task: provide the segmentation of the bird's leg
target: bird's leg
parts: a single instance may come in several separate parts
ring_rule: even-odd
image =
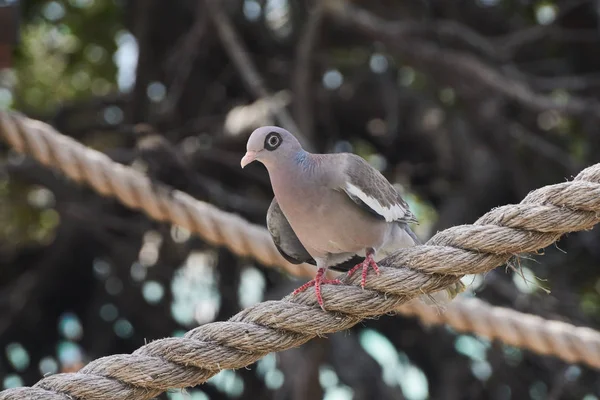
[[[347,275],[350,276],[360,268],[362,268],[361,288],[362,286],[363,290],[365,285],[369,266],[371,266],[375,271],[378,276],[380,273],[378,266],[374,259],[375,250],[371,249],[366,249],[366,256],[364,261],[358,264],[349,271]]]
[[[315,285],[315,291],[318,303],[323,310],[325,311],[321,294],[321,284],[339,284],[342,282],[337,279],[323,279],[326,269],[320,266],[314,279],[310,281],[298,288],[293,292],[293,296],[297,294],[304,291],[310,287]]]

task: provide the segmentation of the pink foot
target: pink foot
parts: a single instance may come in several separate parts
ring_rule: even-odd
[[[325,272],[325,268],[319,268],[316,275],[314,279],[310,281],[298,288],[292,293],[295,295],[306,290],[307,289],[312,286],[315,286],[315,291],[318,303],[323,310],[325,311],[321,294],[321,284],[341,284],[341,281],[337,279],[322,279]]]
[[[374,251],[367,251],[364,261],[358,264],[349,271],[347,275],[350,276],[360,268],[362,267],[361,287],[364,289],[365,284],[369,266],[371,266],[375,271],[378,276],[380,273],[378,266],[373,257]]]

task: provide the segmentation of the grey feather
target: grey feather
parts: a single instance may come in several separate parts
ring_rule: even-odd
[[[266,218],[267,228],[272,237],[274,243],[277,249],[284,258],[289,262],[293,264],[300,264],[306,262],[315,265],[317,264],[302,244],[293,230],[274,197],[268,209]]]
[[[359,190],[372,200],[369,204],[362,198],[355,193],[348,187],[344,185],[341,189],[360,207],[380,219],[388,220],[388,222],[395,221],[407,223],[412,223],[417,222],[416,217],[411,212],[407,203],[383,175],[369,164],[362,158],[350,153],[345,153],[341,155],[345,158],[345,167],[344,172],[347,178],[347,182]],[[386,215],[385,210],[393,211],[393,216]]]
[[[399,223],[412,239],[413,240],[415,245],[421,245],[422,243],[418,237],[416,235],[410,228],[406,223]]]

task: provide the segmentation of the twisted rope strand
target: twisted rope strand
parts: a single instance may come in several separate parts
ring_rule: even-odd
[[[325,313],[318,307],[313,293],[309,291],[296,296],[257,304],[240,312],[228,321],[211,323],[189,331],[183,338],[168,338],[149,343],[132,354],[106,356],[91,362],[77,373],[59,374],[45,377],[32,388],[19,388],[0,392],[0,399],[66,399],[70,396],[83,399],[149,399],[168,389],[198,385],[225,368],[242,368],[269,353],[300,345],[314,337],[350,328],[362,319],[395,311],[417,314],[423,319],[433,321],[431,310],[425,311],[414,302],[401,308],[402,304],[421,294],[438,291],[457,281],[462,275],[487,271],[505,263],[514,253],[535,251],[552,243],[565,232],[589,229],[600,220],[600,163],[582,171],[574,181],[545,187],[530,193],[520,205],[511,205],[492,210],[472,225],[459,226],[438,233],[425,245],[404,250],[381,261],[381,274],[367,281],[366,290],[359,289],[357,276],[343,278],[344,285],[323,287],[322,293],[330,311]],[[155,219],[174,222],[220,245],[228,245],[236,254],[251,256],[268,265],[286,265],[272,244],[265,229],[178,192],[171,198],[152,191],[146,178],[130,169],[114,163],[105,156],[61,135],[45,124],[22,117],[0,113],[0,134],[17,150],[32,155],[46,165],[56,167],[75,180],[87,183],[101,193],[116,197],[132,208],[142,209]],[[474,309],[483,310],[481,304],[464,300],[451,307],[434,322],[445,321],[461,330],[471,330],[545,354],[555,354],[567,360],[580,361],[600,369],[600,333],[571,326],[541,319],[533,323],[511,310],[480,311],[486,313],[488,324],[478,323]],[[565,210],[571,213],[572,219],[565,218]],[[289,272],[298,267],[288,265]],[[554,222],[549,225],[544,216]]]

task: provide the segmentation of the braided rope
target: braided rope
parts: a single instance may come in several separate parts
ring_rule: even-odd
[[[357,286],[360,276],[345,277],[343,285],[323,287],[323,296],[330,312],[322,312],[311,291],[277,301],[262,302],[242,311],[228,321],[210,323],[191,330],[182,338],[166,338],[149,343],[131,354],[108,356],[92,361],[77,373],[59,374],[46,377],[31,388],[19,388],[0,392],[0,399],[67,399],[71,397],[86,399],[149,399],[168,389],[192,386],[202,383],[222,369],[242,368],[269,353],[301,345],[315,336],[348,329],[363,319],[399,310],[401,305],[418,295],[438,291],[456,282],[462,275],[484,272],[503,264],[514,254],[535,251],[551,244],[564,233],[592,228],[600,219],[600,163],[583,170],[573,181],[544,187],[532,192],[519,204],[495,208],[471,225],[458,226],[438,233],[425,245],[407,249],[380,261],[381,274],[372,276],[363,291]],[[174,222],[218,245],[228,245],[237,255],[253,256],[264,264],[282,266],[289,271],[298,268],[283,261],[272,244],[265,229],[178,192],[172,198],[152,191],[148,180],[140,174],[58,133],[46,124],[11,114],[0,113],[0,135],[18,151],[30,154],[44,164],[59,169],[76,181],[86,183],[102,194],[115,197],[132,208],[142,209],[155,219]],[[580,361],[600,369],[600,334],[591,330],[496,308],[488,308],[473,300],[454,301],[438,319],[415,302],[404,306],[403,312],[420,316],[425,321],[449,323],[458,329],[472,331],[545,354],[553,354],[569,361]],[[479,323],[477,309],[486,314],[487,324]]]

